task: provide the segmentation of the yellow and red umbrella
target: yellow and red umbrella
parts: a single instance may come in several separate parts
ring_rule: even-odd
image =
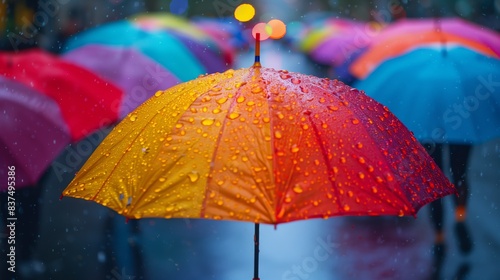
[[[454,188],[409,131],[388,109],[361,92],[338,81],[262,67],[257,62],[253,67],[208,75],[157,93],[123,120],[100,145],[64,191],[63,195],[95,201],[131,219],[148,218],[201,218],[221,220],[246,221],[256,223],[256,262],[254,279],[258,279],[258,224],[263,223],[275,225],[298,220],[348,215],[414,215],[426,203],[455,192]]]

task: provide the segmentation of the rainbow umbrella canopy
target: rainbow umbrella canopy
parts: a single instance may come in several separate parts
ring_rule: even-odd
[[[298,46],[300,50],[308,54],[311,59],[318,63],[332,67],[334,71],[334,76],[344,81],[350,82],[353,79],[347,70],[349,65],[355,60],[380,32],[385,27],[378,22],[370,22],[356,21],[349,19],[327,17],[311,23],[304,35],[302,40],[300,40]]]
[[[70,51],[79,48],[85,48],[92,45],[99,45],[109,47],[129,48],[148,57],[163,67],[181,81],[191,80],[202,74],[224,71],[230,67],[224,59],[224,54],[209,36],[188,21],[177,16],[161,14],[163,15],[139,15],[129,20],[122,20],[105,24],[85,31],[75,35],[69,40],[65,47],[65,51]],[[93,52],[89,50],[89,56]]]
[[[421,142],[466,144],[474,144],[483,142],[500,136],[500,99],[494,88],[495,82],[500,76],[500,61],[496,49],[500,44],[500,34],[490,31],[485,28],[478,28],[461,20],[450,19],[448,20],[424,20],[404,21],[387,28],[388,35],[383,35],[364,53],[351,65],[351,71],[360,79],[355,86],[366,91],[373,98],[389,107],[415,134]],[[401,34],[413,33],[410,37]]]
[[[157,93],[125,118],[108,136],[96,150],[64,191],[63,195],[94,201],[106,206],[131,219],[154,217],[167,218],[202,218],[220,220],[246,221],[256,223],[256,241],[254,279],[258,279],[258,224],[263,223],[275,225],[298,220],[349,215],[415,215],[423,205],[444,196],[455,192],[454,188],[409,131],[388,109],[363,93],[340,82],[301,74],[261,67],[257,61],[253,67],[207,75]]]

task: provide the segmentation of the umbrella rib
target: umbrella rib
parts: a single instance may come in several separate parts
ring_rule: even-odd
[[[118,163],[125,157],[126,153],[123,153],[120,158],[119,158],[107,177],[103,182],[99,189],[98,189],[96,193],[91,199],[91,200],[95,200],[95,199],[107,183],[111,177],[114,173],[118,166]],[[140,130],[137,134],[133,141],[131,141],[126,150],[130,149],[134,144],[141,134],[156,117],[160,115],[160,112],[156,112],[146,124]],[[133,205],[130,205],[130,211],[128,212],[132,212],[133,209],[135,204],[131,204]],[[145,192],[141,192],[143,193],[139,196],[140,199]],[[189,89],[184,89],[184,91],[189,91]],[[193,87],[191,88],[193,88],[197,85],[193,85]],[[176,100],[172,100],[173,103]],[[166,107],[169,104],[165,104]],[[138,199],[134,200],[138,202]]]
[[[221,126],[221,131],[226,127],[226,123],[228,119],[228,116],[234,106],[236,100],[242,88],[243,87],[239,87],[229,107],[223,122]],[[222,133],[218,133],[218,135],[217,139],[215,143],[215,148],[212,155],[211,162],[213,163],[215,160],[215,156],[217,153],[219,145],[221,141],[221,139]],[[206,208],[206,199],[203,199],[202,208],[201,206],[200,213],[200,217],[204,217]],[[209,169],[208,174],[212,174],[213,168],[213,164],[211,164]],[[208,187],[205,188],[205,193],[204,198],[208,197]],[[211,177],[209,176],[208,175],[207,182],[207,186],[209,185],[209,181],[211,181]],[[217,84],[212,87],[215,87],[220,84],[218,82]],[[243,79],[241,80],[245,80],[247,79]],[[223,82],[222,80],[221,83]]]

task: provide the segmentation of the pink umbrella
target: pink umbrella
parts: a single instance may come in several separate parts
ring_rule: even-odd
[[[35,184],[51,163],[70,141],[70,134],[57,103],[49,97],[16,81],[0,76],[0,125],[1,129],[0,138],[3,148],[0,152],[0,179],[5,183],[0,184],[0,192],[8,189],[7,180],[9,166],[13,166],[15,175],[15,187],[29,186]]]

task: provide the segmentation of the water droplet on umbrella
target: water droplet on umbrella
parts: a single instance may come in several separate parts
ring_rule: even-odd
[[[252,88],[251,92],[254,93],[259,93],[263,91],[263,89],[259,86],[255,86],[257,87]]]
[[[390,182],[394,180],[394,178],[392,174],[390,173],[386,173],[385,176],[388,182]]]
[[[163,91],[157,91],[155,94],[156,97],[158,97],[162,95],[163,93]]]
[[[280,74],[281,79],[285,79],[283,80],[288,79],[291,77],[290,75],[286,73],[281,73],[283,74]]]
[[[245,101],[245,97],[241,96],[240,96],[236,99],[237,103],[243,103]]]
[[[199,173],[195,171],[191,171],[188,175],[188,176],[190,180],[190,181],[194,183],[195,182],[199,179]]]
[[[336,106],[330,105],[326,107],[328,108],[328,109],[332,111],[337,111],[339,108]]]
[[[183,124],[182,123],[178,123],[174,126],[177,128],[179,128],[183,127]]]
[[[298,146],[296,145],[298,144],[293,144],[290,150],[292,153],[297,153],[299,150]]]
[[[301,82],[301,80],[297,78],[292,78],[291,81],[293,84],[300,84]]]
[[[227,102],[228,98],[226,97],[219,99],[217,101],[218,104],[225,104],[223,103]]]
[[[365,174],[363,172],[359,172],[358,175],[360,179],[364,179],[365,178]]]
[[[134,114],[129,117],[130,121],[134,122],[135,121],[137,120],[137,115]]]
[[[221,112],[221,109],[219,108],[215,108],[212,112],[215,114],[217,114]]]
[[[160,177],[159,180],[161,182],[165,182],[166,179],[164,177]]]
[[[282,137],[282,133],[279,131],[275,131],[274,136],[276,137],[274,138],[281,139]]]
[[[231,113],[227,116],[229,119],[233,120],[239,117],[240,115],[240,113],[233,112]]]
[[[215,121],[214,119],[203,119],[201,123],[206,126],[208,126],[212,125]]]
[[[292,199],[291,198],[290,196],[286,196],[285,198],[285,202],[288,203],[290,203]]]
[[[354,193],[353,192],[349,190],[347,193],[349,197],[353,197]]]
[[[352,120],[352,124],[356,124],[354,125],[359,124],[359,120],[355,118],[353,119]]]
[[[349,211],[350,209],[349,205],[345,204],[347,205],[344,205],[343,209],[345,210],[343,211]]]
[[[295,185],[293,189],[294,192],[299,194],[300,193],[304,192],[303,191],[303,190],[300,185]]]
[[[363,158],[365,157],[359,157],[358,160],[359,163],[363,164],[367,161]]]
[[[242,83],[237,83],[235,86],[235,88],[240,88],[240,87],[245,85],[248,83],[246,82],[240,82]]]

